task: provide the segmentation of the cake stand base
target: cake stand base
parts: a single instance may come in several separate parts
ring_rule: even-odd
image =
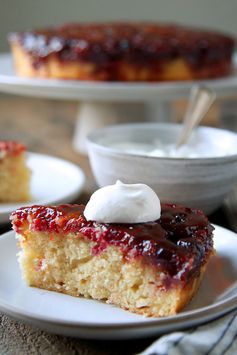
[[[135,122],[152,121],[172,121],[173,117],[172,106],[169,102],[150,103],[132,102],[131,103],[111,102],[84,101],[79,104],[77,114],[76,125],[73,140],[73,145],[74,149],[82,154],[87,154],[86,142],[86,138],[89,133],[96,129],[109,125]]]

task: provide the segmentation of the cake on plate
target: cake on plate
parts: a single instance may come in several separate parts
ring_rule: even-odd
[[[9,39],[13,55],[16,72],[19,76],[32,77],[80,80],[113,81],[149,81],[153,82],[204,79],[221,77],[230,74],[232,66],[232,57],[235,44],[233,38],[217,31],[203,30],[180,25],[143,22],[110,22],[106,23],[80,23],[13,33],[9,34]]]
[[[33,286],[74,296],[82,296],[108,302],[127,310],[147,316],[157,317],[171,315],[181,310],[189,301],[198,289],[209,259],[214,252],[213,245],[213,228],[200,210],[169,204],[161,204],[161,209],[155,194],[146,184],[116,184],[96,191],[86,206],[80,205],[40,206],[24,207],[13,212],[11,218],[20,246],[19,260],[24,278],[29,286]],[[109,187],[112,193],[108,193]]]
[[[12,141],[0,141],[0,203],[15,202],[19,202],[28,201],[30,198],[30,171],[26,164],[25,146],[20,143]]]

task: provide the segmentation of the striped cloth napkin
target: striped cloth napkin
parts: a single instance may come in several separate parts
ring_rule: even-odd
[[[213,321],[201,326],[196,327],[186,331],[173,333],[163,336],[156,341],[148,348],[139,355],[237,355],[237,312],[236,310],[217,320]]]

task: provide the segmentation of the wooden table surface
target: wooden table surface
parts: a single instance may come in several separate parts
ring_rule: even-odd
[[[0,98],[0,139],[10,139],[22,141],[26,144],[28,150],[33,152],[49,154],[67,159],[79,165],[84,171],[86,175],[86,184],[83,192],[79,198],[78,202],[86,203],[92,192],[97,188],[90,168],[88,158],[79,154],[74,151],[71,143],[73,134],[77,105],[76,103],[50,100],[35,99],[1,95]],[[134,354],[140,352],[152,343],[153,339],[148,339],[128,341],[100,341],[68,338],[63,336],[53,335],[41,330],[14,320],[5,315],[0,314],[0,354],[8,355],[43,354],[48,355],[61,354],[84,354],[88,355],[97,354]],[[228,225],[222,210],[219,210],[215,215],[211,216],[211,222],[226,226]],[[9,230],[10,225],[0,228],[1,232]]]

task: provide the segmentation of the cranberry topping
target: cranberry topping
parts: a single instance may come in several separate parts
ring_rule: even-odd
[[[231,37],[212,31],[203,31],[196,29],[181,26],[141,22],[141,23],[122,22],[120,23],[105,23],[69,24],[56,28],[51,28],[19,33],[12,33],[9,37],[10,41],[19,41],[26,51],[32,54],[35,59],[33,65],[36,67],[40,66],[51,54],[56,55],[60,61],[72,61],[83,60],[96,63],[98,67],[113,71],[116,61],[130,61],[139,65],[151,65],[159,63],[162,64],[165,60],[182,57],[189,66],[199,68],[206,65],[217,64],[221,61],[230,60],[234,47],[234,41]]]
[[[98,254],[104,250],[108,245],[113,245],[119,247],[127,259],[132,258],[143,257],[144,261],[159,266],[168,272],[171,277],[183,280],[190,277],[200,270],[200,266],[212,252],[213,248],[212,234],[213,228],[209,223],[208,220],[200,210],[187,208],[175,205],[163,204],[162,209],[161,216],[159,220],[152,222],[136,224],[116,224],[98,223],[86,220],[83,214],[84,209],[84,205],[61,205],[57,207],[52,207],[36,206],[21,208],[12,213],[11,219],[14,229],[20,234],[24,234],[25,227],[29,224],[28,228],[33,231],[63,233],[66,235],[70,233],[77,233],[95,242],[93,249],[93,254]]]
[[[0,141],[0,158],[2,154],[4,156],[7,154],[17,155],[20,154],[24,151],[25,151],[25,147],[23,144],[13,141]]]

